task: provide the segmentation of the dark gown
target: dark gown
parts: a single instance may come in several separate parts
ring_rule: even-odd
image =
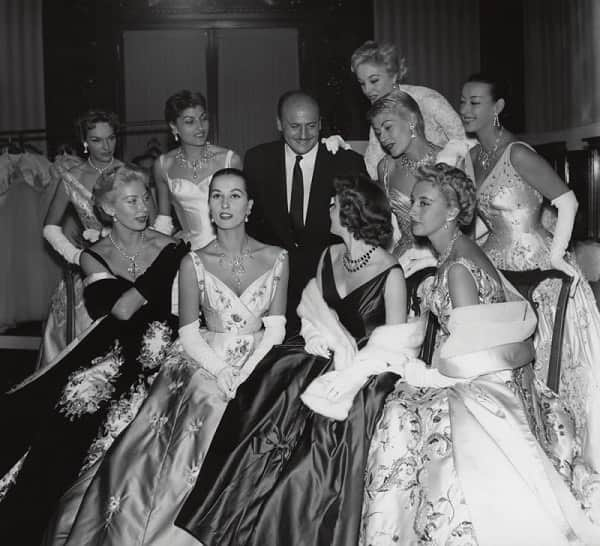
[[[271,545],[306,546],[310,545],[349,546],[358,542],[363,494],[363,477],[371,438],[387,395],[399,377],[391,372],[371,378],[355,399],[347,421],[333,421],[312,412],[301,402],[300,395],[314,378],[333,369],[333,360],[305,353],[302,345],[290,343],[273,348],[239,390],[235,398],[229,403],[198,476],[195,485],[175,524],[186,529],[206,546]],[[341,299],[335,286],[330,256],[327,252],[322,275],[323,296],[328,305],[337,312],[342,323],[358,342],[359,348],[365,344],[374,328],[385,323],[384,287],[390,268],[376,276]]]
[[[0,450],[0,544],[40,545],[44,531],[60,497],[77,478],[80,472],[100,459],[116,435],[134,415],[146,394],[159,363],[172,339],[177,327],[176,318],[170,312],[170,290],[179,262],[188,249],[184,243],[167,245],[144,274],[146,285],[154,287],[152,299],[125,322],[108,314],[114,304],[134,283],[122,277],[107,275],[85,287],[84,298],[91,317],[98,320],[78,339],[69,345],[56,361],[0,397],[0,423],[3,433],[3,444]],[[104,259],[92,251],[86,250],[110,270]]]

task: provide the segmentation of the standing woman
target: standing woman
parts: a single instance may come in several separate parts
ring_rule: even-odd
[[[60,180],[46,217],[43,230],[44,237],[56,252],[67,262],[80,267],[79,259],[83,248],[73,244],[63,231],[62,222],[68,207],[73,207],[83,227],[83,238],[91,243],[98,241],[103,226],[93,212],[92,191],[100,175],[109,168],[122,163],[114,157],[118,119],[114,113],[100,110],[89,110],[77,122],[78,131],[87,160],[83,161],[72,156],[58,156],[54,165],[54,169]],[[61,281],[51,300],[51,306],[44,334],[43,347],[39,365],[43,367],[54,359],[67,345],[67,294],[65,282]],[[76,274],[74,284],[74,297],[75,313],[74,334],[79,336],[92,322],[84,306],[82,277]]]
[[[562,357],[559,395],[571,411],[576,421],[579,444],[574,451],[563,454],[567,464],[570,457],[581,456],[597,473],[600,469],[600,316],[590,286],[581,276],[572,256],[567,252],[578,204],[574,194],[549,165],[528,144],[521,142],[501,125],[500,117],[506,104],[506,94],[499,82],[483,74],[470,76],[462,88],[461,113],[466,131],[475,134],[479,143],[471,152],[476,177],[478,212],[490,232],[482,247],[499,269],[520,270],[556,268],[574,277],[571,296],[568,304]],[[538,302],[539,323],[536,335],[536,360],[534,366],[540,383],[546,384],[554,315],[559,289],[558,281],[546,281],[535,291],[534,296]],[[545,197],[559,212],[553,235],[545,230],[541,222],[541,208]],[[558,431],[550,430],[550,437],[556,437]]]
[[[202,93],[182,90],[168,98],[165,105],[165,118],[179,147],[159,157],[154,166],[154,178],[156,182],[159,214],[154,224],[154,228],[169,235],[173,232],[173,224],[170,212],[171,202],[174,206],[177,218],[182,227],[182,238],[191,244],[192,249],[199,249],[215,238],[214,231],[209,217],[208,206],[208,189],[211,176],[218,170],[224,168],[241,168],[241,158],[232,151],[215,145],[208,142],[209,122],[206,101]]]

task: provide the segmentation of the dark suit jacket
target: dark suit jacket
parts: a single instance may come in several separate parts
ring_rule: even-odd
[[[323,250],[334,241],[329,231],[330,227],[329,206],[331,198],[334,193],[333,180],[335,176],[353,174],[366,173],[363,157],[353,151],[339,150],[334,156],[320,143],[316,158],[303,235],[296,241],[292,230],[291,219],[288,213],[284,141],[278,141],[257,146],[247,152],[244,161],[244,169],[254,201],[254,206],[248,222],[248,231],[250,235],[263,242],[280,246],[288,250],[290,261],[290,279],[288,289],[288,333],[298,326],[295,311],[298,304],[301,292],[308,280],[315,275],[319,257]]]

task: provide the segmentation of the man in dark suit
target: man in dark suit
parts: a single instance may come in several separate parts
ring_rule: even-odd
[[[363,157],[350,150],[338,150],[335,155],[328,152],[324,145],[319,143],[320,117],[318,103],[304,91],[289,91],[279,99],[277,114],[277,125],[283,140],[260,145],[251,149],[246,153],[244,164],[254,202],[253,211],[249,218],[248,232],[258,240],[283,247],[289,251],[290,265],[287,305],[288,338],[299,330],[300,322],[296,313],[302,290],[310,278],[314,276],[321,252],[333,241],[330,232],[329,204],[334,193],[333,178],[339,175],[366,173]]]

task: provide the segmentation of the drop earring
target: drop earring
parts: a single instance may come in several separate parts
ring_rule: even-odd
[[[415,131],[416,125],[413,123],[409,123],[409,127],[410,133],[411,138],[413,139],[417,137],[417,135]]]
[[[493,122],[493,126],[497,128],[498,128],[501,126],[498,113],[496,112],[494,112]]]
[[[84,154],[88,155],[88,144],[85,140],[83,143],[83,148]]]
[[[177,132],[173,132],[173,137],[176,143],[177,142],[179,141],[179,136]]]

